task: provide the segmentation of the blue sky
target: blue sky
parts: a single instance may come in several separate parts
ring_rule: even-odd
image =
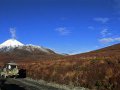
[[[10,38],[11,38],[10,32],[10,28],[15,28],[16,30],[16,36],[17,40],[18,40],[25,44],[32,44],[39,45],[50,48],[56,51],[56,52],[63,53],[75,54],[97,49],[108,46],[114,44],[119,43],[120,41],[120,1],[118,0],[0,0],[0,43]]]

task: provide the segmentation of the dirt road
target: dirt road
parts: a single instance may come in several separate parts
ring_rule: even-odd
[[[33,82],[28,80],[22,79],[8,79],[4,80],[6,79],[1,79],[0,82],[0,90],[62,90],[64,89],[60,89],[45,85],[41,85],[38,83]]]

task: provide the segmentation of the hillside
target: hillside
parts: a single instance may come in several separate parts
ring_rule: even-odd
[[[48,54],[41,52],[43,53],[34,52],[34,54],[29,52],[30,53],[26,52],[25,48],[23,51],[15,50],[6,53],[0,53],[0,59],[2,63],[4,58],[4,60],[6,60],[19,59],[16,61],[19,65],[19,68],[26,69],[27,77],[37,80],[44,80],[48,82],[52,82],[60,84],[64,84],[69,86],[72,87],[83,87],[88,88],[94,90],[119,90],[120,86],[120,44],[116,44],[116,45],[111,46],[97,50],[81,54],[64,56],[59,55],[54,53]],[[20,57],[19,55],[20,53]]]
[[[68,56],[63,57],[56,60],[52,60],[40,61],[37,60],[36,62],[32,61],[28,63],[29,62],[19,62],[21,68],[25,68],[27,71],[27,76],[31,78],[39,80],[40,79],[42,79],[48,82],[53,82],[61,84],[65,84],[71,87],[82,87],[80,86],[84,87],[89,88],[93,90],[119,90],[120,88],[120,54],[119,50],[120,44],[118,44],[98,50],[89,52],[87,53]],[[38,73],[39,72],[41,73]]]
[[[120,44],[116,44],[114,45],[100,49],[88,52],[74,55],[68,56],[67,55],[66,59],[90,59],[99,58],[103,58],[116,57],[120,57]]]
[[[98,56],[96,55],[101,56],[109,56],[113,55],[116,56],[120,55],[120,44],[115,44],[117,45],[114,45],[107,47],[97,50],[93,51],[83,54],[80,55],[84,55],[87,54],[93,56],[94,55]]]
[[[30,60],[43,60],[54,59],[60,56],[60,57],[63,56],[59,54],[54,52],[53,50],[40,46],[32,45],[33,44],[28,44],[26,45],[14,39],[9,39],[7,40],[1,44],[0,45],[0,60],[1,62],[8,61],[16,61],[21,60],[19,61]]]

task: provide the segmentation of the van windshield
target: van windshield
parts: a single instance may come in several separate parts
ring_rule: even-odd
[[[8,70],[9,69],[13,69],[17,67],[16,65],[7,65]]]

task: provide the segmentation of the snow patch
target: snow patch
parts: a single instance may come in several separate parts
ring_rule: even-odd
[[[49,50],[48,49],[41,46],[38,46],[30,44],[24,45],[24,44],[20,42],[15,39],[8,39],[8,40],[4,42],[1,44],[0,45],[0,51],[8,52],[9,51],[13,50],[15,48],[22,49],[26,50],[30,52],[35,51],[35,49],[37,49],[44,52],[49,53]]]
[[[31,45],[33,44],[28,44],[25,46],[33,47],[34,49],[38,49],[44,52],[48,52],[46,53],[50,52],[45,48],[41,46]]]
[[[0,45],[0,48],[9,47],[15,48],[16,47],[22,46],[25,45],[20,42],[14,39],[10,39],[4,42]]]

